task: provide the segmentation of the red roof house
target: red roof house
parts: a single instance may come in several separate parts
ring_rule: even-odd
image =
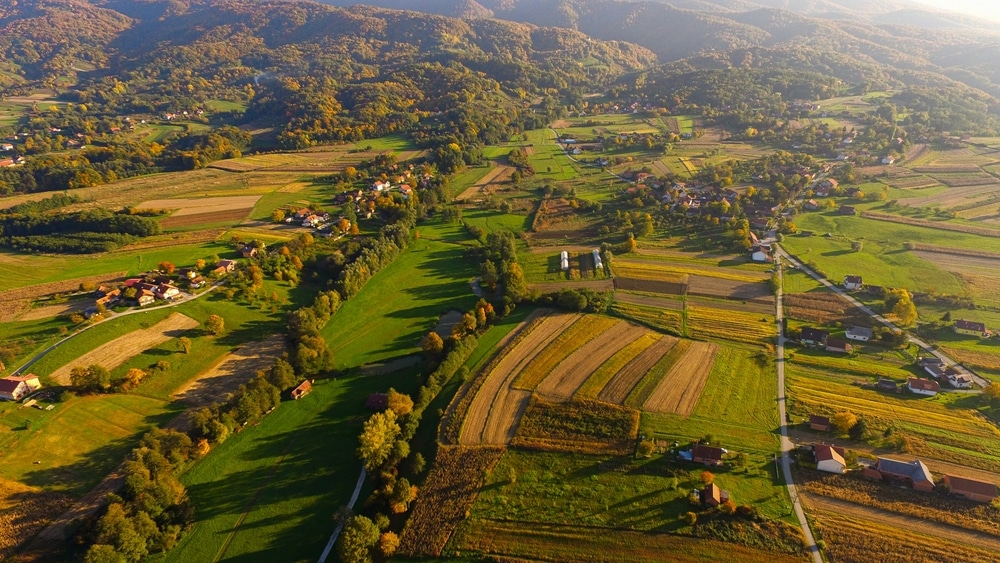
[[[701,463],[707,466],[719,466],[722,462],[722,457],[725,452],[722,448],[715,447],[698,444],[694,448],[692,454],[692,460],[696,463]]]

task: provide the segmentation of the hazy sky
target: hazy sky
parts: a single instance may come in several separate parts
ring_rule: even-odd
[[[1000,3],[995,0],[914,0],[917,2],[939,8],[944,10],[960,12],[988,17],[1000,21]]]

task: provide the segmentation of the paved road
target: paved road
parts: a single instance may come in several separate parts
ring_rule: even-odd
[[[336,527],[319,559],[317,563],[325,563],[331,552],[344,526],[344,521],[341,521]],[[363,467],[358,479],[356,486],[347,508],[352,510],[357,501],[367,474],[366,469]]]
[[[807,547],[815,563],[824,563],[811,531],[794,484],[791,469],[791,454],[795,447],[793,443],[788,436],[786,405],[787,401],[785,390],[784,369],[785,364],[784,349],[785,338],[783,328],[783,293],[781,288],[782,274],[780,256],[776,256],[776,268],[778,275],[778,288],[776,292],[776,314],[778,333],[778,341],[776,349],[777,357],[776,361],[778,382],[777,401],[779,413],[781,438],[782,468],[784,479],[791,499],[793,503],[793,508],[803,533]]]
[[[116,313],[97,322],[88,325],[65,337],[48,347],[30,359],[24,364],[11,373],[11,375],[18,375],[55,349],[84,332],[109,320],[116,319],[126,316],[136,314],[162,309],[175,307],[181,304],[198,299],[208,294],[225,283],[225,280],[221,280],[214,283],[205,291],[196,295],[188,293],[182,293],[176,298],[167,303],[153,307],[132,309],[120,313]]]
[[[815,272],[787,253],[780,246],[774,245],[776,259],[784,258],[790,264],[796,267],[817,281],[825,287],[836,293],[884,326],[898,332],[903,332],[900,328],[859,301],[841,288]],[[942,360],[946,365],[954,367],[962,373],[970,376],[977,385],[984,388],[989,385],[989,381],[957,365],[955,361],[926,342],[912,335],[907,335],[907,341],[916,345],[926,352]]]

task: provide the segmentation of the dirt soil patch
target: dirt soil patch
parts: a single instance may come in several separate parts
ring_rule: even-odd
[[[679,339],[664,335],[662,338],[643,351],[621,369],[597,395],[600,401],[616,404],[623,404],[633,389],[638,383],[653,367],[656,363],[676,345]]]
[[[517,420],[530,401],[531,392],[512,390],[510,385],[525,366],[582,315],[574,314],[556,314],[547,317],[509,351],[505,355],[486,376],[486,380],[473,399],[461,428],[459,443],[465,445],[488,444],[507,444],[513,438]]]
[[[784,294],[783,299],[786,315],[796,319],[819,324],[836,321],[848,326],[872,327],[875,323],[871,317],[835,293],[828,291],[814,291],[814,292],[795,294]]]
[[[160,221],[161,227],[165,229],[176,229],[201,225],[208,225],[224,223],[238,224],[246,218],[252,208],[241,208],[229,210],[194,214],[177,215],[175,214]]]
[[[557,366],[542,382],[535,390],[541,395],[556,401],[568,401],[594,372],[617,352],[643,335],[647,329],[621,321],[572,353]]]
[[[217,213],[239,209],[252,209],[261,196],[256,194],[248,196],[238,196],[191,198],[164,199],[149,200],[134,206],[139,209],[177,209],[170,217],[176,217],[209,213]]]
[[[75,360],[54,371],[50,376],[56,382],[62,385],[70,385],[70,372],[75,367],[97,364],[107,369],[111,370],[144,351],[182,335],[187,331],[199,326],[198,321],[179,313],[173,313],[152,327],[135,331],[104,344],[84,354]]]
[[[659,413],[674,413],[687,417],[692,413],[713,367],[718,348],[716,344],[701,342],[693,342],[683,357],[678,360],[661,380],[643,406],[644,410]]]
[[[686,281],[669,281],[633,278],[617,276],[613,279],[614,288],[618,290],[665,294],[672,295],[683,295],[687,293],[688,285]]]
[[[679,299],[662,298],[620,291],[615,293],[615,300],[618,302],[667,310],[682,311],[684,307],[684,303]]]
[[[513,173],[516,168],[506,165],[497,165],[494,169],[489,172],[482,178],[473,185],[462,192],[455,200],[462,201],[470,199],[486,191],[489,186],[507,180]]]
[[[696,275],[690,275],[688,281],[688,294],[736,300],[759,300],[773,303],[774,298],[766,284],[762,283],[749,283],[712,277]]]
[[[269,367],[285,350],[285,341],[282,335],[274,335],[264,340],[246,344],[226,355],[214,365],[201,373],[174,392],[173,396],[179,400],[192,406],[207,406],[220,400],[234,391],[258,371]]]
[[[18,317],[18,321],[29,321],[40,320],[58,316],[82,311],[95,304],[93,301],[88,299],[74,299],[74,300],[59,304],[32,308]]]
[[[721,300],[711,300],[703,298],[694,298],[689,296],[686,301],[688,306],[703,307],[732,311],[756,313],[767,315],[773,315],[775,312],[774,304],[762,300],[749,301]]]
[[[534,290],[538,290],[541,294],[559,292],[566,289],[576,290],[577,289],[589,289],[598,292],[614,291],[615,287],[614,281],[610,279],[605,279],[601,280],[584,280],[533,284],[529,284],[529,289]]]

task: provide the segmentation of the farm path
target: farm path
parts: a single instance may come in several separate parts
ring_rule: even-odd
[[[1000,551],[1000,538],[987,534],[969,530],[939,522],[935,522],[856,504],[838,499],[803,493],[804,498],[809,506],[811,511],[815,510],[828,513],[887,524],[897,528],[938,538],[947,541],[969,545],[994,551]]]
[[[339,535],[343,528],[344,524],[343,518],[334,530],[317,563],[325,563],[331,552]],[[348,510],[352,510],[358,499],[367,474],[366,468],[362,467],[355,489],[347,506]]]
[[[777,382],[777,401],[779,412],[782,458],[782,469],[785,482],[791,499],[793,503],[793,508],[803,533],[807,547],[815,563],[823,563],[823,559],[811,531],[794,484],[791,469],[791,456],[794,446],[788,435],[788,419],[786,411],[787,400],[785,382],[784,329],[781,257],[779,254],[776,258],[776,270],[778,274],[778,287],[776,293],[776,320],[778,335],[776,350]]]
[[[895,331],[904,332],[890,321],[856,299],[842,289],[804,265],[795,258],[786,252],[779,246],[775,246],[777,257],[785,259],[791,264],[817,281],[883,325]],[[920,347],[923,351],[936,357],[944,362],[947,366],[952,367],[971,377],[976,384],[984,388],[988,386],[990,382],[958,365],[955,361],[945,354],[935,349],[928,343],[912,335],[907,335],[907,341]]]

